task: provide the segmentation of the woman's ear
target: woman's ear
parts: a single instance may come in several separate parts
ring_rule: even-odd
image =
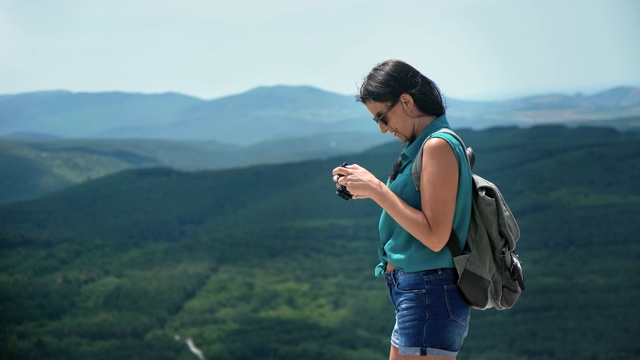
[[[412,96],[406,93],[405,93],[400,96],[400,100],[403,105],[407,111],[408,110],[410,113],[413,109],[413,106],[414,102]]]

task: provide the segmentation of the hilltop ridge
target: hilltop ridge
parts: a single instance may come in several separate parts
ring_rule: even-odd
[[[115,92],[93,93],[74,93],[66,91],[48,91],[0,96],[0,137],[18,133],[36,133],[69,138],[121,138],[195,140],[210,140],[245,145],[278,139],[311,135],[330,132],[352,132],[375,133],[378,129],[370,124],[368,112],[352,96],[336,94],[308,86],[272,86],[256,88],[243,93],[210,100],[205,100],[176,93],[146,94]],[[503,101],[481,102],[447,99],[449,120],[454,127],[480,129],[498,125],[527,126],[540,123],[605,124],[623,129],[636,127],[640,109],[640,89],[632,87],[619,87],[588,96],[582,95],[544,94]]]

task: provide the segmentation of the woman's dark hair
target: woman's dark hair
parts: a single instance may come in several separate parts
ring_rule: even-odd
[[[440,91],[436,84],[413,67],[405,62],[398,60],[388,60],[375,66],[365,78],[361,86],[357,100],[363,103],[367,101],[384,102],[397,102],[401,95],[405,93],[410,95],[413,99],[415,104],[420,111],[426,115],[440,116],[445,114],[445,103]]]
[[[412,97],[417,108],[425,115],[440,116],[445,114],[445,102],[439,89],[433,81],[422,74],[412,66],[400,60],[388,60],[375,66],[365,78],[360,88],[359,95],[356,96],[357,101],[363,102],[372,101],[385,103],[390,102],[393,107],[399,100],[401,95],[405,93]],[[397,176],[403,159],[399,158],[393,166],[388,181],[393,182]],[[405,148],[413,141],[411,140],[405,144]]]

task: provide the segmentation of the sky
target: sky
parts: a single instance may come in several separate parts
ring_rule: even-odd
[[[640,86],[640,0],[368,0],[227,0],[0,0],[0,95],[56,89],[78,92],[120,91],[146,93],[176,92],[209,100],[244,92],[259,86],[288,85],[307,85],[346,95],[355,94],[364,77],[376,63],[392,58],[406,61],[436,82],[447,97],[470,100],[496,100],[550,92],[590,94],[616,86]]]

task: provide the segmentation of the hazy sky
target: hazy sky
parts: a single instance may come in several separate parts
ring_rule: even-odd
[[[0,0],[0,94],[59,89],[78,91],[119,91],[153,93],[172,91],[210,99],[243,92],[258,86],[280,84],[309,85],[344,94],[354,94],[364,75],[378,62],[391,58],[406,60],[434,80],[447,96],[468,99],[497,99],[551,91],[570,93],[577,91],[589,93],[619,85],[640,86],[640,0],[396,0],[315,0]]]

